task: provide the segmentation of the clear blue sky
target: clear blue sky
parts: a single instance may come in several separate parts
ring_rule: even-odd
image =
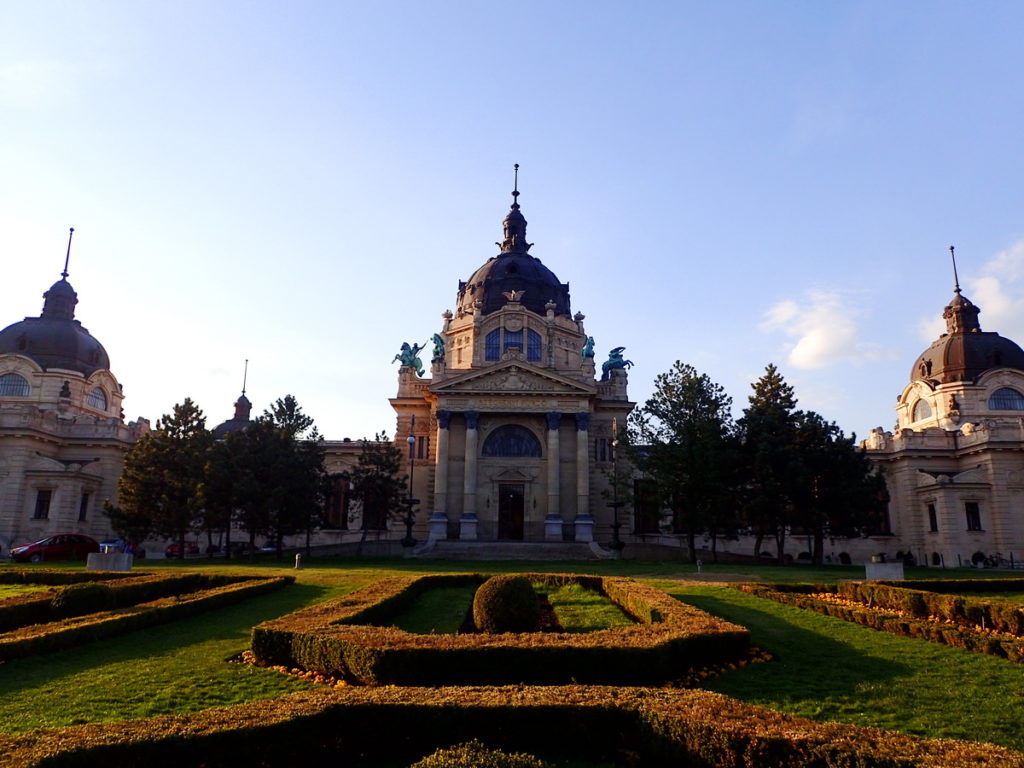
[[[394,430],[395,355],[402,341],[423,341],[440,328],[440,313],[453,306],[458,283],[495,252],[517,162],[533,253],[571,286],[573,309],[584,312],[600,358],[613,346],[626,346],[633,400],[646,399],[654,376],[681,358],[727,387],[739,412],[766,363],[777,363],[805,406],[859,434],[894,422],[893,407],[916,357],[943,326],[938,318],[953,289],[947,247],[955,242],[965,294],[982,308],[981,325],[1024,343],[1023,4],[1000,2],[320,2],[10,2],[0,3],[0,326],[40,313],[42,292],[60,275],[68,226],[77,227],[69,278],[79,294],[78,317],[104,344],[126,393],[126,416],[156,418],[189,395],[205,409],[212,425],[229,417],[249,357],[249,394],[257,409],[292,392],[332,440]]]

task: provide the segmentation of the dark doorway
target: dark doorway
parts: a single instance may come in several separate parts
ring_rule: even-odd
[[[524,522],[525,488],[524,484],[499,484],[498,528],[498,539],[522,540],[524,535]]]

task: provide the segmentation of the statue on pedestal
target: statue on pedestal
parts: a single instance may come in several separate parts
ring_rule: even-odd
[[[393,358],[392,362],[399,361],[402,367],[411,367],[416,371],[418,376],[422,377],[424,373],[422,362],[417,354],[426,346],[415,344],[411,345],[404,341],[401,346],[401,351]]]

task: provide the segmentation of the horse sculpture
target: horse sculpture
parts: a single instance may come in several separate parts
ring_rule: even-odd
[[[627,369],[635,364],[630,360],[624,359],[622,353],[626,347],[616,347],[609,352],[609,359],[602,364],[602,380],[607,380],[609,376],[609,371],[616,369]]]
[[[425,344],[423,345],[414,344],[410,346],[408,342],[402,342],[401,351],[393,358],[392,362],[399,361],[402,367],[411,367],[416,371],[418,376],[423,376],[424,372],[421,359],[417,356],[420,351],[425,348]]]
[[[432,356],[432,361],[443,361],[445,358],[445,344],[444,340],[439,334],[435,333],[431,340],[434,346]]]

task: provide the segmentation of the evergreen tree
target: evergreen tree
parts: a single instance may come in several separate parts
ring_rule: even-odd
[[[187,397],[183,403],[175,405],[172,414],[163,416],[157,423],[155,431],[144,436],[126,453],[124,467],[118,485],[119,507],[110,509],[115,520],[124,521],[148,518],[150,532],[176,541],[184,554],[186,536],[199,522],[202,509],[200,493],[207,451],[212,442],[212,435],[206,430],[204,413]]]
[[[786,383],[776,367],[770,363],[760,379],[752,385],[753,393],[749,398],[749,404],[738,423],[742,446],[742,457],[746,478],[743,490],[745,519],[749,530],[755,537],[755,557],[759,556],[761,544],[766,536],[774,537],[776,543],[779,563],[784,563],[784,547],[793,505],[792,484],[796,463],[796,434],[797,430],[796,401],[792,387]]]
[[[658,497],[672,510],[674,531],[686,535],[690,560],[696,559],[695,536],[707,532],[717,541],[718,530],[728,526],[731,510],[731,490],[735,445],[730,398],[722,387],[678,360],[671,370],[656,377],[654,395],[630,415],[628,443],[632,460],[655,485]]]
[[[402,452],[390,441],[385,432],[376,433],[372,441],[364,438],[356,466],[346,474],[351,485],[353,496],[362,511],[362,536],[359,547],[364,543],[370,530],[385,530],[389,518],[402,516],[401,504],[407,493],[407,476],[402,474],[403,462]]]

